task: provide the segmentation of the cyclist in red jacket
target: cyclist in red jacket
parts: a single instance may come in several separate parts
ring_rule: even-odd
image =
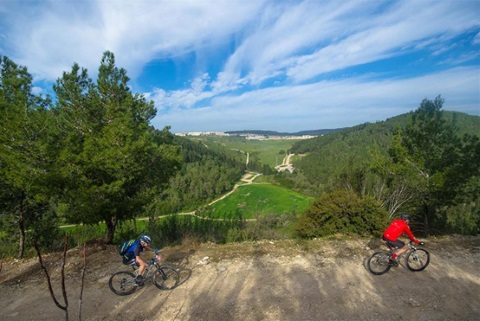
[[[406,233],[410,240],[417,244],[423,245],[424,243],[417,240],[414,236],[409,227],[410,217],[408,214],[402,214],[400,219],[393,220],[389,227],[385,230],[382,237],[385,242],[389,245],[393,247],[398,249],[391,256],[388,263],[393,265],[398,266],[396,258],[408,250],[408,246],[402,241],[398,239],[402,234]]]

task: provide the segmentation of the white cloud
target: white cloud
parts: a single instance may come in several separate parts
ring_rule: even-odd
[[[477,68],[458,68],[452,70],[412,79],[382,80],[371,80],[360,78],[337,81],[323,81],[314,84],[278,87],[253,91],[237,96],[224,96],[215,98],[208,107],[193,109],[178,109],[174,112],[160,111],[153,122],[158,128],[171,124],[173,132],[253,129],[287,131],[345,127],[367,122],[378,121],[417,109],[423,98],[433,99],[440,94],[446,101],[444,109],[476,114],[480,114],[479,98],[480,92],[476,84],[480,83],[480,75]]]
[[[74,61],[95,73],[103,52],[109,50],[115,53],[118,65],[127,69],[132,78],[139,75],[144,65],[152,59],[160,57],[172,57],[196,49],[200,49],[206,44],[227,37],[241,29],[243,25],[253,17],[262,5],[262,1],[167,1],[130,0],[116,1],[69,1],[47,0],[40,3],[22,2],[8,8],[3,16],[8,17],[9,25],[9,33],[8,44],[2,46],[4,53],[14,60],[29,67],[29,69],[37,78],[53,80],[61,76],[61,72],[70,68]]]
[[[480,32],[478,33],[477,33],[473,40],[473,44],[477,45],[480,44]]]
[[[377,17],[364,17],[371,25],[366,28],[354,33],[337,43],[332,44],[312,54],[299,58],[296,65],[288,70],[288,75],[298,82],[310,79],[322,73],[379,60],[400,54],[404,48],[412,47],[418,42],[427,37],[434,37],[439,34],[448,33],[457,28],[460,23],[465,28],[472,28],[478,21],[459,16],[458,11],[463,11],[460,6],[451,12],[446,11],[450,9],[440,5],[436,6],[427,1],[417,2],[415,6],[406,0],[401,6],[392,8],[391,12],[384,13]],[[474,12],[465,13],[471,17]],[[442,19],[438,19],[441,15]]]
[[[47,0],[40,2],[21,2],[6,7],[3,14],[11,25],[6,47],[11,47],[12,59],[27,66],[37,79],[55,80],[75,62],[89,69],[90,74],[95,74],[102,54],[105,50],[112,50],[116,55],[118,65],[126,68],[132,78],[136,78],[148,62],[156,58],[176,57],[192,51],[202,52],[208,46],[226,41],[234,35],[238,40],[238,46],[221,73],[211,76],[218,81],[213,86],[220,92],[231,86],[247,83],[255,85],[284,73],[296,81],[301,82],[322,73],[372,61],[394,55],[404,47],[412,46],[428,37],[464,30],[478,25],[478,10],[474,10],[474,3],[466,1],[404,1],[394,2],[350,1],[346,2],[330,1],[277,2],[259,1],[141,1],[118,1],[94,0],[75,2],[69,1]],[[378,8],[389,8],[379,15]]]

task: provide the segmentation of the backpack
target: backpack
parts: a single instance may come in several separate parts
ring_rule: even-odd
[[[137,240],[134,239],[126,241],[119,246],[119,254],[120,256],[124,256],[135,244],[136,246],[136,241]]]

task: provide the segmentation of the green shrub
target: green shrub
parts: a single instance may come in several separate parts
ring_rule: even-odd
[[[62,248],[63,242],[63,238],[64,234],[58,226],[58,220],[56,216],[53,212],[47,212],[41,216],[36,219],[32,224],[32,229],[27,234],[30,239],[35,239],[42,250],[48,252],[57,250]]]
[[[8,237],[5,235],[1,235],[0,238],[0,250],[1,248],[0,255],[0,259],[3,259],[9,257],[15,257],[18,255],[19,249],[18,240],[12,241],[12,238]]]
[[[315,201],[299,218],[296,224],[296,231],[300,237],[308,238],[324,236],[339,233],[364,235],[379,234],[387,224],[387,213],[376,200],[369,197],[361,198],[351,191],[340,190],[325,194]]]
[[[155,246],[160,247],[175,244],[179,244],[186,240],[194,240],[201,242],[226,243],[229,236],[229,231],[233,229],[241,230],[244,224],[244,220],[239,213],[233,213],[225,214],[223,218],[219,219],[217,217],[213,218],[205,209],[200,213],[196,213],[202,217],[174,215],[151,222],[148,227],[148,233],[152,236]]]

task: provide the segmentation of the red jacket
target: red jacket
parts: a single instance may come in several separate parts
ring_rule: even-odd
[[[406,233],[411,240],[417,244],[419,243],[419,241],[415,239],[415,238],[410,229],[408,225],[405,221],[400,219],[395,219],[397,220],[393,220],[389,227],[387,228],[383,234],[383,236],[387,239],[391,241],[396,241],[402,234]]]

